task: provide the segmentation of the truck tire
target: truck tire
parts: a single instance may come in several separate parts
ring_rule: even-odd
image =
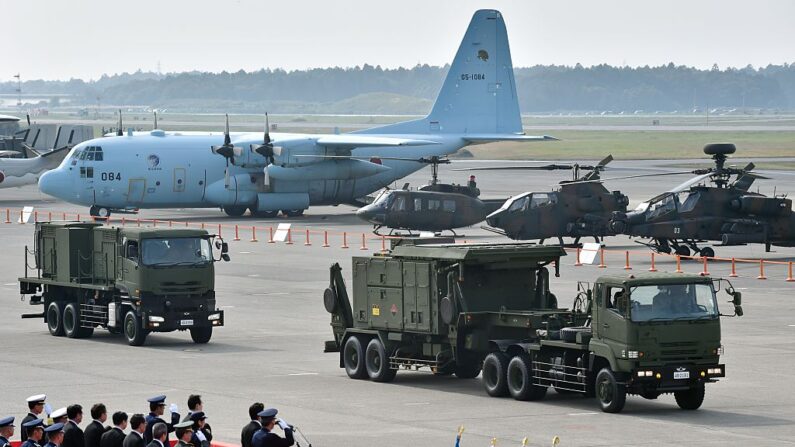
[[[674,393],[675,399],[679,407],[684,410],[696,410],[702,405],[705,395],[705,387],[703,383],[699,383],[693,388],[683,391],[678,391]]]
[[[205,344],[209,342],[212,336],[213,329],[210,325],[210,327],[205,327],[193,328],[189,329],[192,340],[197,344]]]
[[[623,384],[619,384],[613,372],[608,366],[601,369],[597,375],[595,383],[596,391],[596,396],[599,401],[602,411],[608,413],[618,413],[622,411],[626,401],[626,389]]]
[[[49,333],[53,336],[64,336],[63,317],[63,302],[51,302],[48,306],[46,316]]]
[[[142,346],[144,343],[147,336],[147,332],[142,326],[140,318],[136,315],[134,311],[130,310],[125,316],[124,321],[124,334],[130,346]]]
[[[79,308],[77,303],[72,302],[65,306],[63,312],[63,324],[64,334],[69,338],[89,338],[93,333],[93,328],[84,328],[80,326],[80,315]]]
[[[376,337],[371,340],[367,345],[365,352],[365,367],[370,380],[377,382],[391,382],[396,376],[397,370],[390,367],[390,361],[383,344],[380,339]]]
[[[547,387],[535,385],[533,383],[532,362],[530,356],[526,353],[521,353],[510,360],[507,370],[507,385],[509,393],[514,399],[522,401],[543,399],[547,391]]]
[[[364,347],[363,349],[361,338],[357,335],[352,335],[346,341],[343,348],[343,362],[347,375],[353,379],[364,379],[368,377],[365,362]]]
[[[481,370],[481,362],[476,362],[469,361],[456,365],[454,373],[458,379],[471,379],[475,378],[480,374]]]
[[[488,354],[484,359],[482,371],[482,382],[488,395],[495,397],[503,397],[508,395],[507,380],[507,369],[509,361],[508,357],[504,352],[497,351]]]

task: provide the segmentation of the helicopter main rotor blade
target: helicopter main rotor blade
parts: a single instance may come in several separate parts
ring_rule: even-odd
[[[680,172],[668,172],[664,173],[644,174],[625,176],[606,178],[594,179],[588,180],[570,181],[564,182],[568,184],[577,183],[586,183],[603,182],[607,181],[640,178],[661,176],[676,175],[685,175],[692,174],[692,171],[682,171]],[[709,177],[711,173],[709,174],[704,174],[703,177]]]

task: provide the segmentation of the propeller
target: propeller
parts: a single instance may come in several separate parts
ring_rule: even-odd
[[[225,122],[224,141],[223,145],[219,146],[212,146],[211,148],[212,152],[222,156],[226,159],[226,165],[228,168],[230,160],[234,165],[234,159],[235,155],[234,146],[231,141],[228,113],[225,116]]]
[[[123,136],[123,128],[122,111],[120,108],[118,111],[119,116],[118,125],[118,126],[116,134],[118,136]]]
[[[269,134],[269,125],[268,112],[265,115],[265,126],[263,138],[263,143],[258,145],[251,145],[251,150],[261,155],[266,158],[268,165],[275,164],[275,153],[273,144]]]

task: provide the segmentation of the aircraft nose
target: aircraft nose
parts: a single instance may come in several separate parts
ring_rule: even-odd
[[[361,219],[372,223],[379,224],[383,224],[383,219],[380,219],[378,214],[376,208],[370,205],[368,205],[363,207],[356,211],[356,215]]]
[[[39,189],[42,193],[55,197],[59,197],[65,190],[65,177],[63,173],[56,169],[44,173],[40,178],[38,183]]]

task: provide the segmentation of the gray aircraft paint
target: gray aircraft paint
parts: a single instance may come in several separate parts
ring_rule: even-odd
[[[348,203],[377,190],[423,167],[420,163],[396,160],[382,160],[388,169],[376,174],[345,179],[309,180],[270,179],[262,165],[245,167],[230,164],[226,175],[226,159],[210,151],[210,147],[223,144],[224,135],[217,132],[169,132],[155,131],[98,139],[82,143],[73,149],[73,154],[89,146],[101,146],[105,155],[102,161],[73,160],[71,156],[56,169],[43,176],[38,184],[42,192],[72,203],[118,209],[144,208],[252,206],[262,209],[302,209],[312,205]],[[480,10],[474,14],[457,54],[430,114],[424,118],[342,135],[270,134],[275,146],[284,146],[293,170],[321,166],[334,170],[337,163],[323,158],[293,159],[292,155],[348,155],[365,158],[392,157],[415,158],[450,154],[467,145],[495,141],[530,141],[551,139],[523,135],[505,24],[500,12],[492,10]],[[252,145],[262,144],[262,133],[231,133],[232,144],[246,150]],[[355,147],[357,141],[363,141],[368,137],[414,141],[408,145]],[[94,179],[80,178],[80,166],[94,167]],[[351,140],[349,145],[322,145],[317,142],[324,138],[331,140]],[[258,194],[262,181],[270,184],[270,191]],[[276,166],[286,162],[277,156]],[[340,172],[334,172],[331,178],[340,178]],[[418,141],[432,144],[415,145]]]

